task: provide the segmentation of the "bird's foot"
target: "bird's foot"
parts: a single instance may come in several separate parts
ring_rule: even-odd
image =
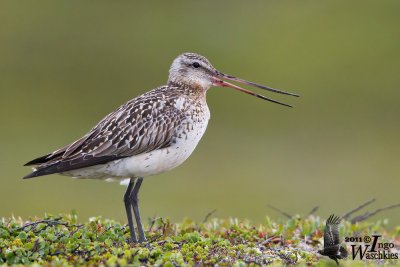
[[[139,243],[143,243],[147,242],[147,240],[145,236],[140,236],[139,239]]]
[[[128,243],[135,244],[139,243],[137,242],[139,241],[135,238],[137,237],[132,237],[132,236],[128,239]]]

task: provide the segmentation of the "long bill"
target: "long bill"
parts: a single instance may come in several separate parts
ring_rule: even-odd
[[[292,93],[272,88],[262,85],[248,81],[218,72],[217,71],[217,76],[213,78],[213,82],[214,86],[216,86],[229,87],[237,90],[251,95],[262,99],[268,101],[289,107],[293,107],[291,105],[269,98],[238,86],[225,81],[220,78],[223,78],[229,80],[235,81],[240,83],[256,87],[273,92],[287,95],[299,97],[299,95]]]

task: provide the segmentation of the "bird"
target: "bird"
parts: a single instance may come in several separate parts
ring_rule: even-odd
[[[341,219],[333,214],[327,219],[324,231],[324,248],[318,251],[319,254],[326,256],[335,261],[339,265],[338,259],[342,259],[347,258],[348,252],[345,247],[340,244],[339,235],[339,226]]]
[[[289,107],[292,106],[264,96],[230,83],[225,80],[237,82],[277,93],[293,96],[299,95],[247,81],[221,72],[214,68],[207,58],[195,53],[183,53],[174,59],[169,70],[169,74],[167,84],[151,90],[128,101],[106,116],[85,135],[74,142],[53,152],[29,161],[25,166],[33,166],[33,172],[22,178],[27,179],[52,174],[59,174],[80,179],[100,179],[108,181],[118,181],[127,186],[123,199],[130,229],[130,242],[135,243],[146,242],[138,204],[138,194],[142,184],[143,178],[165,172],[182,164],[192,153],[205,132],[210,116],[210,112],[206,102],[206,93],[212,86],[229,87],[261,99]],[[134,223],[134,217],[137,225],[138,239],[135,232]]]

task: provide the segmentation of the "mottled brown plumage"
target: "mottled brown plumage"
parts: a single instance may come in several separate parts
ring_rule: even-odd
[[[94,127],[83,137],[73,143],[54,152],[29,162],[25,165],[38,165],[37,170],[25,177],[28,178],[55,173],[62,173],[68,171],[105,163],[115,160],[153,151],[159,149],[167,147],[180,135],[185,134],[185,127],[182,123],[188,117],[193,118],[203,112],[200,103],[188,96],[187,92],[188,88],[171,84],[168,86],[164,86],[157,88],[129,101],[107,116]],[[187,105],[197,106],[195,113],[188,113],[183,110],[179,110],[175,106],[180,97],[185,97]]]

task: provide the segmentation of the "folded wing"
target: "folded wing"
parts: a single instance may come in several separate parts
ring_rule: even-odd
[[[29,162],[24,165],[37,165],[36,170],[23,178],[29,178],[56,173],[60,173],[100,164],[104,164],[113,160],[132,156],[169,146],[173,138],[174,134],[184,118],[183,113],[177,109],[173,104],[164,100],[161,95],[157,98],[157,90],[153,90],[143,95],[128,102],[107,116],[96,125],[88,134],[71,144],[44,156],[40,157]]]

